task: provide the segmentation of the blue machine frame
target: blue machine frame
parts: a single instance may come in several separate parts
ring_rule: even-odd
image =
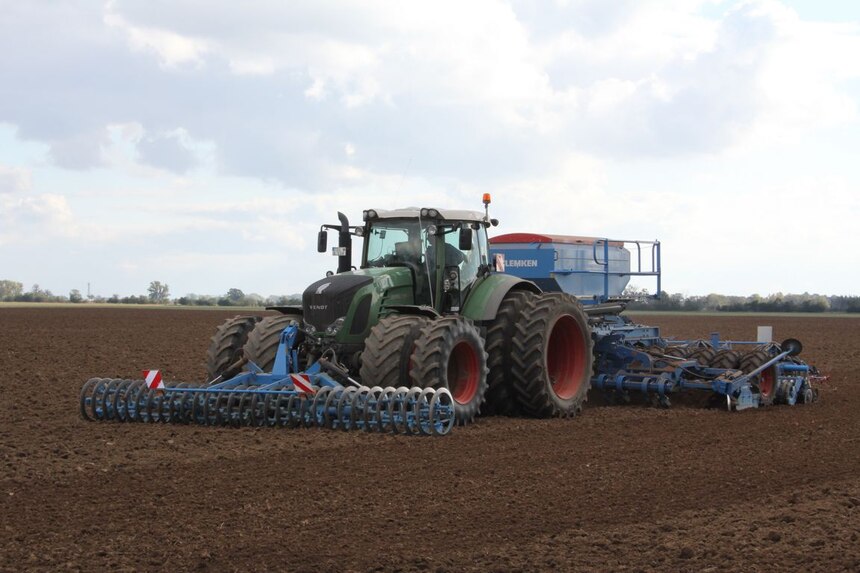
[[[785,350],[775,344],[763,346],[759,342],[739,341],[721,341],[717,333],[712,333],[710,342],[670,340],[662,337],[657,327],[637,324],[620,314],[628,301],[620,293],[630,277],[653,277],[656,281],[656,299],[662,289],[660,241],[649,241],[515,234],[493,244],[491,252],[504,255],[506,272],[536,282],[545,290],[561,291],[576,296],[584,306],[592,331],[596,373],[591,380],[591,387],[615,399],[628,400],[632,392],[652,396],[663,406],[670,406],[670,395],[687,390],[708,391],[718,397],[724,397],[723,403],[730,409],[741,410],[771,403],[797,404],[814,401],[818,393],[811,387],[818,371],[793,357],[800,348]],[[716,350],[750,346],[768,351],[769,359],[750,371],[703,366],[696,361],[663,354],[654,348],[682,347],[690,344],[706,345]],[[558,252],[575,242],[580,254],[590,245],[591,259],[586,268],[576,268],[570,264],[565,265]],[[634,269],[628,263],[624,269],[624,257],[610,257],[610,248],[634,246],[636,253]],[[602,288],[589,291],[581,290],[588,283],[565,281],[565,276],[599,276]],[[773,368],[773,395],[763,399],[762,374]],[[643,252],[650,251],[650,267],[643,267]]]
[[[227,380],[201,386],[182,384],[160,388],[149,388],[144,381],[97,378],[90,379],[81,390],[80,411],[84,419],[147,422],[194,422],[207,425],[252,426],[318,426],[332,429],[376,431],[439,436],[449,434],[455,423],[452,397],[448,389],[364,386],[338,371],[337,367],[321,358],[300,372],[297,352],[294,347],[299,328],[293,323],[282,331],[272,373],[266,373],[251,361],[247,365],[247,370]]]

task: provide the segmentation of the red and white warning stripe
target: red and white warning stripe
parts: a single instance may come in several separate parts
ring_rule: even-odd
[[[144,378],[147,385],[150,389],[160,389],[164,388],[161,375],[160,370],[144,370],[143,373]]]
[[[296,390],[306,393],[312,394],[314,393],[309,376],[305,374],[290,374],[293,384]]]

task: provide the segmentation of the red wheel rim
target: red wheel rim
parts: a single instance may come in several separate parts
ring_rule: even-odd
[[[471,402],[477,393],[480,377],[477,353],[472,345],[467,341],[460,341],[453,349],[449,358],[447,372],[448,386],[454,401],[460,404],[467,404]]]
[[[583,377],[586,360],[586,341],[575,319],[568,314],[559,318],[553,326],[547,347],[546,360],[547,371],[551,382],[553,391],[560,399],[568,399],[577,395],[583,383]]]
[[[774,388],[775,376],[773,368],[769,368],[760,373],[759,390],[762,396],[771,397]]]

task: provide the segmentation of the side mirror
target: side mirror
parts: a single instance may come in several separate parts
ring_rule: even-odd
[[[472,231],[468,226],[465,226],[460,229],[459,234],[459,250],[464,251],[472,250],[473,246],[473,242],[472,240],[473,236]]]
[[[327,249],[327,232],[324,230],[320,230],[318,236],[318,242],[317,249],[319,253],[324,253]]]

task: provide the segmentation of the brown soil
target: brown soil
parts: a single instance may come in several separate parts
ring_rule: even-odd
[[[728,338],[753,338],[756,324],[772,324],[777,337],[799,337],[806,345],[805,357],[831,376],[817,404],[731,413],[690,408],[592,407],[574,420],[483,419],[444,438],[427,439],[314,430],[246,429],[85,422],[78,417],[78,391],[91,376],[137,377],[143,368],[161,368],[168,380],[200,381],[208,338],[229,312],[176,310],[0,308],[0,549],[0,570],[403,571],[859,571],[860,563],[860,320],[847,318],[800,318],[649,316],[643,320],[683,339],[719,330]]]

